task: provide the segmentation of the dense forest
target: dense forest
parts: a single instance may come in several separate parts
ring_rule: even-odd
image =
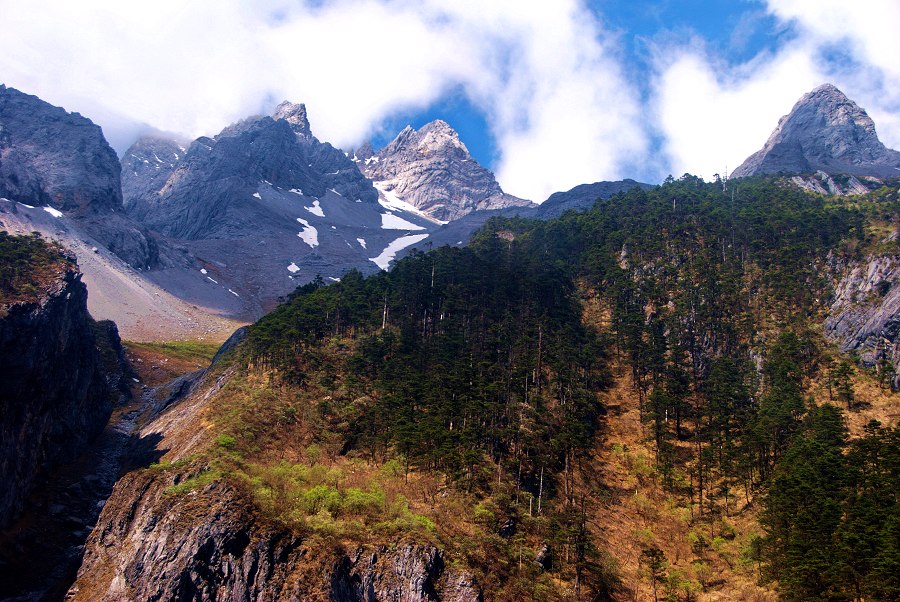
[[[627,376],[639,400],[641,418],[655,454],[653,471],[666,491],[685,502],[696,520],[758,505],[761,530],[750,554],[763,566],[759,579],[776,584],[786,600],[897,600],[900,594],[899,430],[872,422],[863,437],[849,439],[838,406],[854,412],[851,359],[840,357],[822,337],[820,326],[832,284],[834,260],[898,250],[872,234],[878,224],[896,222],[900,204],[889,188],[852,201],[810,194],[771,178],[708,183],[688,175],[651,190],[636,189],[549,222],[493,219],[466,248],[445,248],[409,255],[388,272],[365,278],[353,271],[327,287],[321,279],[298,289],[286,302],[251,328],[234,362],[247,376],[265,374],[274,396],[222,405],[220,446],[254,485],[263,505],[275,495],[271,474],[246,462],[275,463],[260,433],[303,449],[293,459],[312,466],[323,451],[397,469],[399,475],[438,473],[477,504],[475,520],[486,517],[493,544],[513,558],[515,528],[548,544],[559,561],[539,564],[583,593],[602,598],[617,588],[614,568],[604,561],[601,543],[590,538],[590,497],[583,486],[606,410],[598,398],[618,374]],[[642,555],[655,594],[665,575],[665,554],[649,544]],[[303,471],[297,475],[310,517],[324,507],[312,500],[315,480]],[[337,493],[328,513],[335,517],[353,501]],[[535,589],[519,591],[495,585],[495,596],[536,595]],[[695,588],[668,588],[672,599],[693,599]],[[813,384],[827,383],[828,399],[813,400]],[[588,301],[600,308],[590,316]]]

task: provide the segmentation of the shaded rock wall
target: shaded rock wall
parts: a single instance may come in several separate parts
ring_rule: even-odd
[[[78,272],[71,270],[59,275],[35,301],[0,307],[0,488],[0,527],[7,525],[19,510],[41,471],[51,465],[74,459],[90,440],[101,432],[109,417],[113,403],[126,393],[124,359],[115,325],[111,323],[95,323],[86,310],[87,291]]]

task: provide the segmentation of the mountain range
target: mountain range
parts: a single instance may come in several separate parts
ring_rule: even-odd
[[[894,599],[900,588],[897,556],[900,419],[892,392],[900,389],[900,268],[898,253],[896,153],[882,146],[866,113],[831,85],[805,95],[757,153],[735,172],[744,180],[706,182],[690,174],[655,186],[630,180],[583,184],[536,204],[508,195],[444,121],[404,130],[385,148],[338,149],[314,136],[305,106],[288,102],[192,142],[160,134],[142,137],[118,160],[93,122],[11,89],[0,87],[0,393],[0,531],[0,597],[21,600],[401,600],[410,602],[545,599],[774,599]],[[123,347],[114,323],[93,321],[114,316],[127,340]]]
[[[190,141],[159,134],[141,137],[118,159],[93,122],[5,86],[0,91],[0,199],[0,218],[11,231],[38,231],[60,239],[77,251],[93,294],[89,301],[93,313],[116,320],[124,332],[150,336],[156,321],[174,322],[183,335],[224,332],[236,322],[257,319],[295,288],[318,277],[336,280],[352,268],[367,274],[383,269],[412,249],[466,244],[473,233],[495,215],[549,220],[570,209],[582,210],[631,188],[651,186],[631,180],[585,184],[554,194],[539,204],[506,194],[491,172],[477,163],[452,127],[439,119],[416,130],[408,126],[377,152],[369,144],[345,152],[315,137],[304,105],[283,101],[270,115],[252,116],[229,126],[215,136]],[[763,149],[747,159],[731,177],[773,173],[792,174],[796,185],[819,192],[863,192],[900,167],[900,153],[884,148],[867,113],[829,84],[804,96],[780,122]],[[847,174],[840,184],[828,174]]]

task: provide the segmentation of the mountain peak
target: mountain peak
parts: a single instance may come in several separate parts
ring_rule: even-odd
[[[817,171],[858,175],[885,176],[896,175],[900,162],[900,153],[885,147],[878,138],[874,123],[867,113],[833,84],[825,83],[801,97],[789,114],[782,117],[762,149],[748,158],[733,173],[733,177],[778,173],[813,173]]]
[[[271,117],[277,121],[282,119],[290,124],[295,133],[307,136],[312,136],[306,108],[304,103],[299,104],[288,101],[282,101],[275,109]]]
[[[435,120],[416,130],[407,125],[391,142],[372,157],[357,164],[364,175],[377,183],[379,189],[411,204],[433,218],[441,221],[458,219],[473,211],[518,206],[530,206],[531,202],[504,193],[491,172],[482,166],[473,158],[455,130],[444,120]]]
[[[445,121],[438,119],[425,125],[417,132],[419,140],[418,147],[426,152],[433,152],[447,147],[457,149],[469,157],[469,152],[465,144],[461,141],[457,132]]]

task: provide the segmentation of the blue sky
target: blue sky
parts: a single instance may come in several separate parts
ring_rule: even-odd
[[[120,153],[142,132],[161,129],[187,137],[213,135],[238,118],[271,110],[281,98],[306,103],[315,135],[346,149],[370,140],[382,145],[407,124],[418,127],[437,117],[449,121],[478,160],[494,170],[505,191],[537,201],[581,183],[630,177],[650,182],[691,171],[706,178],[733,168],[762,145],[777,122],[802,94],[825,82],[833,82],[871,114],[886,145],[900,148],[900,35],[900,1],[880,0],[852,3],[843,0],[769,0],[699,1],[555,0],[551,2],[491,0],[220,0],[214,3],[162,0],[146,3],[52,0],[4,0],[0,5],[0,81],[94,119]]]
[[[626,0],[593,0],[586,5],[602,23],[620,37],[620,49],[630,74],[630,79],[645,100],[651,95],[649,74],[653,71],[653,45],[658,44],[690,44],[692,39],[701,38],[716,56],[731,64],[740,64],[766,52],[772,52],[796,34],[791,27],[780,25],[775,17],[767,13],[763,3],[750,0],[713,1],[693,0],[650,2],[638,2]],[[386,145],[397,132],[408,124],[417,129],[434,119],[442,119],[453,125],[473,156],[484,165],[494,169],[499,152],[489,130],[486,116],[468,100],[462,90],[456,89],[428,106],[400,112],[388,116],[371,138],[375,148]],[[647,172],[637,175],[656,182],[659,173]],[[660,141],[655,139],[652,143],[658,150]],[[760,136],[766,136],[769,132],[760,132]]]

